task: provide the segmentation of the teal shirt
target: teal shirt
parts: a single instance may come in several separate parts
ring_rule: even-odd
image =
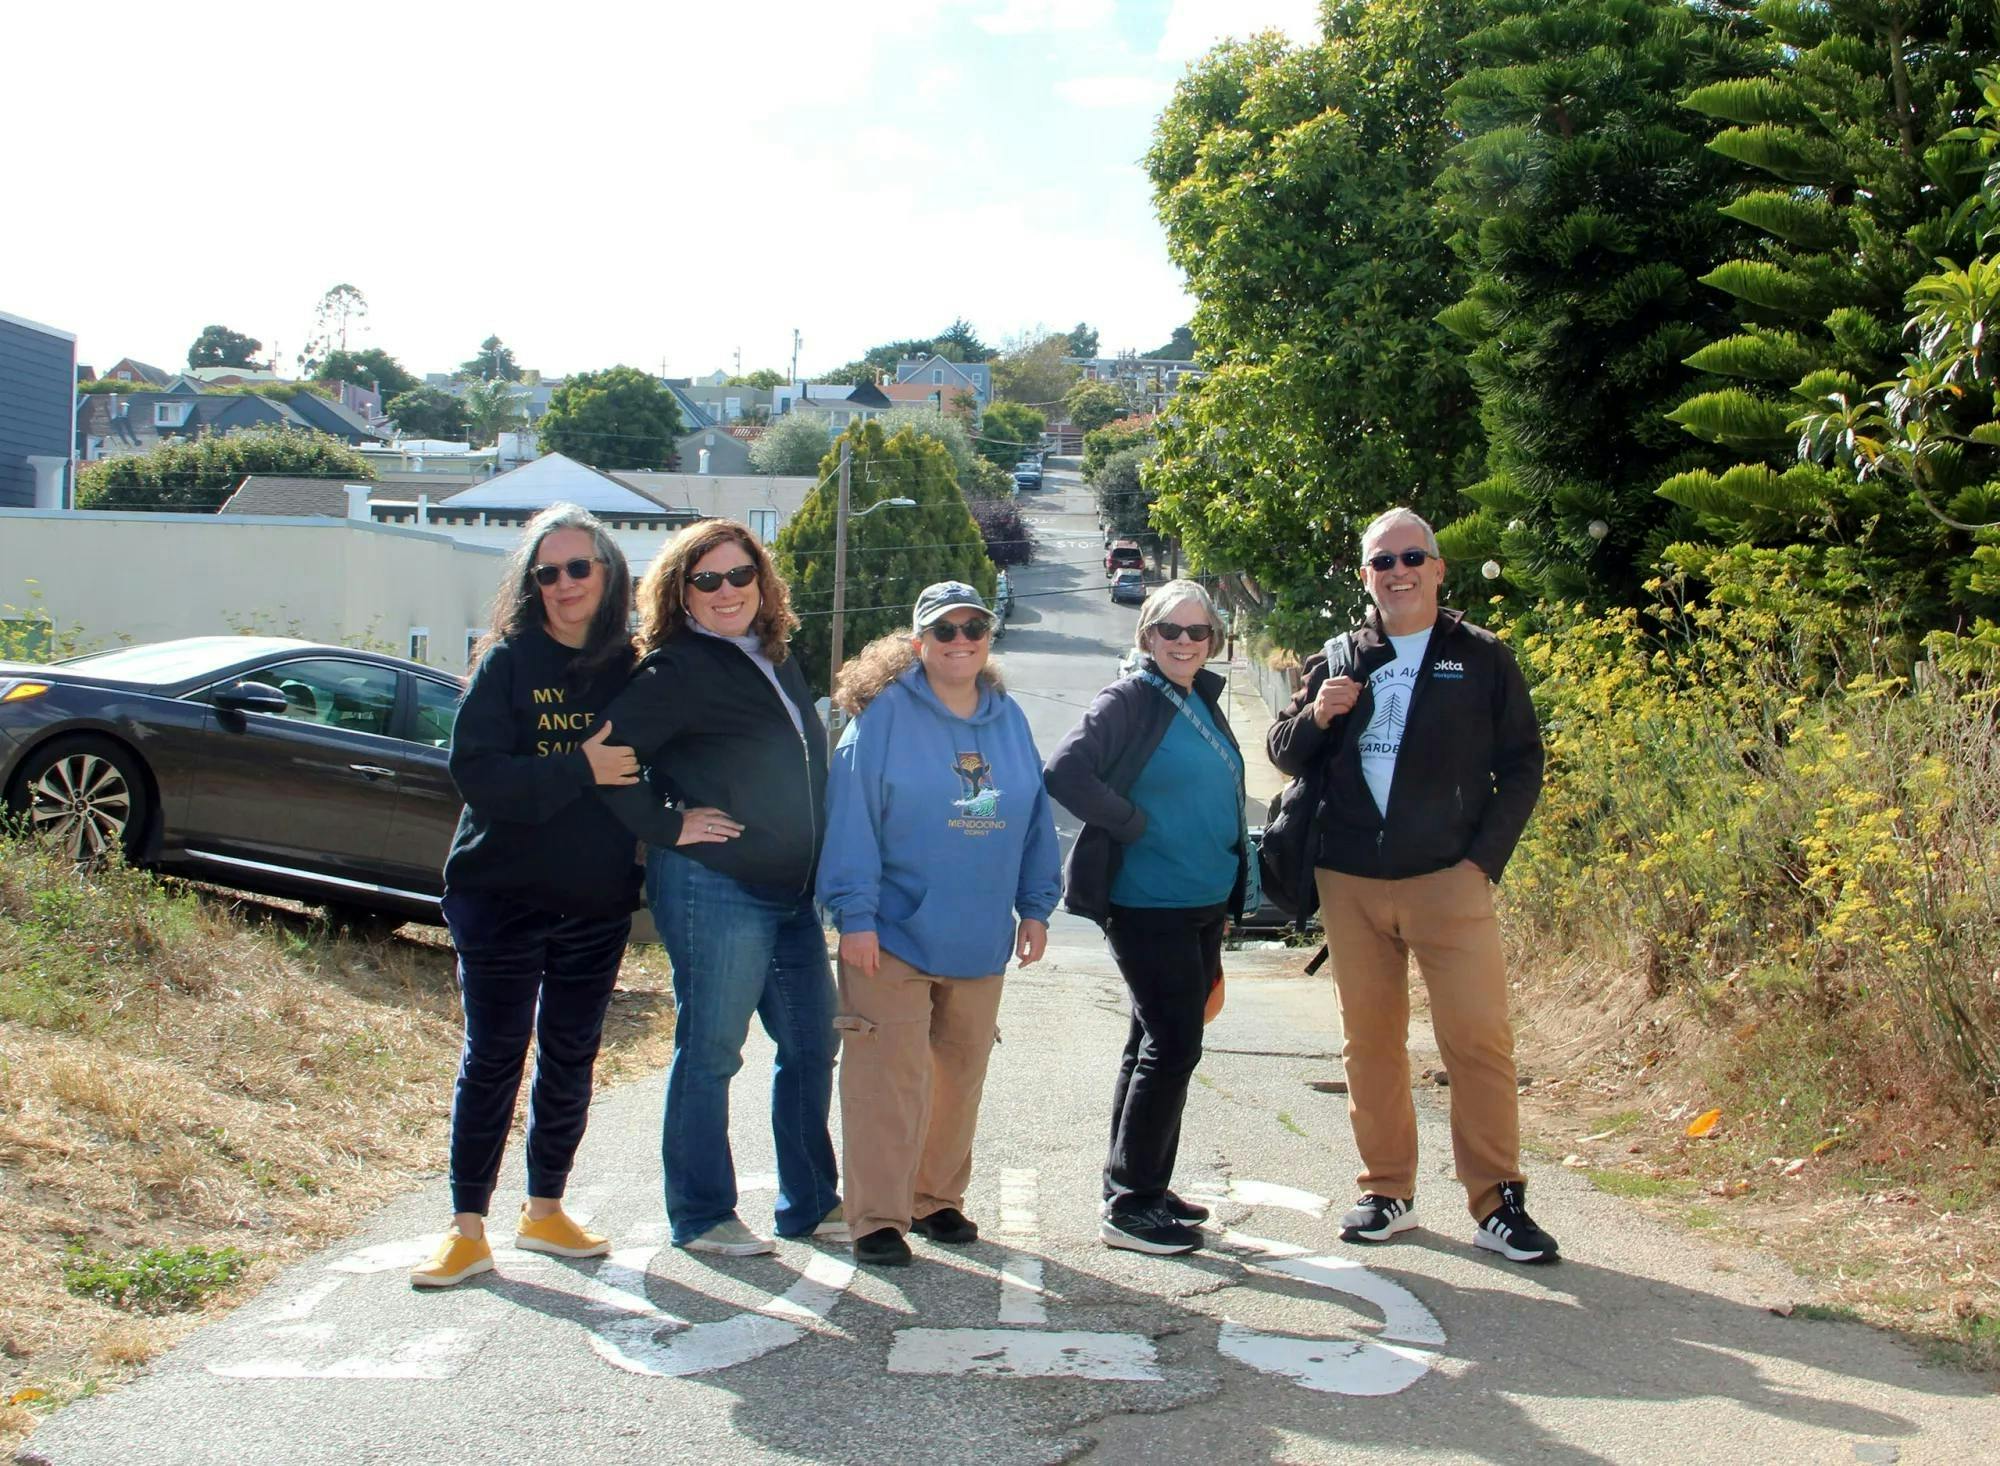
[[[1238,872],[1240,758],[1232,754],[1229,766],[1184,716],[1176,712],[1161,742],[1144,767],[1128,796],[1147,816],[1146,832],[1126,848],[1109,896],[1113,904],[1130,907],[1191,908],[1223,903],[1230,898]],[[1189,692],[1186,706],[1212,730],[1216,728],[1208,706],[1200,696]]]

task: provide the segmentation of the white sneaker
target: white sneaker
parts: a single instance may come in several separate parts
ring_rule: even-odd
[[[753,1233],[738,1219],[731,1217],[717,1224],[693,1239],[676,1245],[687,1251],[739,1257],[767,1254],[775,1251],[774,1242]]]

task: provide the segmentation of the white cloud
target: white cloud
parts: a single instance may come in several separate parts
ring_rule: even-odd
[[[1114,0],[1006,0],[1000,10],[976,17],[975,22],[980,28],[993,35],[1026,35],[1057,31],[1080,31],[1107,25],[1113,18]]]
[[[1101,75],[1069,78],[1055,84],[1058,95],[1075,107],[1096,110],[1156,110],[1165,105],[1171,94],[1173,84],[1164,78],[1132,75]]]
[[[1242,38],[1267,30],[1277,29],[1298,44],[1319,38],[1319,0],[1173,0],[1157,52],[1158,59],[1178,66],[1196,59],[1224,39]]]

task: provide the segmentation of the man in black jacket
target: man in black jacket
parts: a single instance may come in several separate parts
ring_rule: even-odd
[[[1312,777],[1317,791],[1312,832],[1317,891],[1340,1003],[1350,1116],[1362,1162],[1360,1201],[1343,1217],[1343,1241],[1380,1242],[1414,1226],[1417,1133],[1407,1048],[1409,955],[1414,953],[1430,998],[1434,1029],[1450,1080],[1451,1127],[1458,1179],[1466,1188],[1478,1246],[1522,1263],[1555,1260],[1558,1245],[1525,1211],[1512,1031],[1507,1014],[1505,969],[1491,895],[1539,797],[1545,756],[1527,687],[1513,656],[1494,636],[1438,604],[1444,568],[1431,527],[1409,509],[1392,509],[1363,531],[1361,576],[1374,604],[1363,626],[1336,638],[1306,663],[1303,687],[1269,733],[1268,753],[1281,772]]]

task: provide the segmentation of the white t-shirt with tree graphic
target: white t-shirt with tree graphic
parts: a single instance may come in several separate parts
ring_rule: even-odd
[[[1397,759],[1401,744],[1410,700],[1431,632],[1427,631],[1388,638],[1396,657],[1371,674],[1370,684],[1373,700],[1372,716],[1358,743],[1362,772],[1380,812],[1385,818]]]

